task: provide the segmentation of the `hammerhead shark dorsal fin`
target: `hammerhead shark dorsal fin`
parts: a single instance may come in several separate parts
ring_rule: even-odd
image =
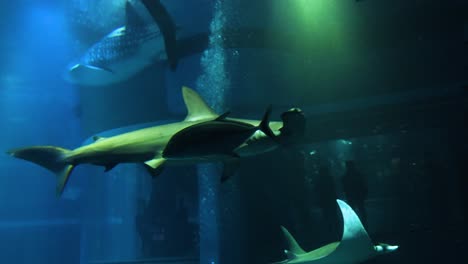
[[[288,258],[293,257],[295,258],[298,255],[304,254],[306,253],[300,246],[288,230],[283,226],[281,226],[281,229],[285,238],[286,238],[288,247],[290,249],[286,250],[285,251],[285,252],[288,257]]]
[[[126,1],[125,8],[126,28],[127,29],[131,29],[140,26],[145,25],[145,21],[142,18],[138,13],[135,8],[130,2],[131,1]]]
[[[218,116],[213,109],[209,107],[199,94],[192,89],[185,86],[183,86],[182,89],[183,98],[188,112],[186,117],[184,121],[195,121],[212,118],[217,118]]]

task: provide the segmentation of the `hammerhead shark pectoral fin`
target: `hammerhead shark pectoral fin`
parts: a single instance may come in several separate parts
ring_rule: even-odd
[[[239,158],[236,158],[234,159],[224,163],[224,166],[221,178],[221,183],[223,183],[227,180],[238,171],[239,165]]]
[[[144,163],[145,167],[151,175],[153,178],[159,176],[162,172],[164,168],[165,159],[161,158],[157,158],[147,161]]]

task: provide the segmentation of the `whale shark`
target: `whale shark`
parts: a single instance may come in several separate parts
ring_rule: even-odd
[[[125,5],[125,13],[126,21],[125,25],[114,30],[99,41],[91,46],[78,61],[77,63],[71,63],[65,74],[65,79],[71,83],[86,86],[103,86],[124,81],[128,79],[150,65],[158,62],[162,62],[166,60],[165,45],[164,36],[158,26],[154,21],[148,22],[142,17],[131,3],[128,0]],[[167,32],[171,29],[163,29]]]
[[[343,218],[343,231],[341,241],[331,243],[316,249],[309,252],[304,251],[291,234],[285,227],[281,226],[282,233],[286,239],[289,249],[283,250],[288,259],[274,263],[290,264],[310,264],[357,264],[380,255],[396,251],[399,246],[382,243],[374,244],[368,235],[359,218],[352,208],[344,201],[337,199],[338,204]]]
[[[56,196],[61,195],[72,171],[79,164],[91,164],[105,167],[105,171],[109,171],[120,163],[139,163],[144,165],[153,176],[158,176],[166,165],[193,164],[201,162],[223,162],[226,158],[213,156],[207,159],[200,160],[196,157],[184,160],[166,160],[162,154],[168,143],[175,134],[186,128],[197,124],[216,119],[220,117],[213,109],[208,106],[198,93],[187,87],[182,87],[182,94],[187,110],[187,116],[181,121],[139,129],[109,137],[94,137],[94,142],[71,150],[55,146],[33,146],[13,149],[6,152],[11,156],[31,162],[41,166],[54,173],[57,177]],[[237,149],[236,153],[240,158],[248,156],[257,155],[276,149],[280,144],[259,130],[258,130]],[[268,125],[276,137],[281,135],[280,128],[284,127],[282,121],[270,121]],[[262,121],[256,120],[224,117],[226,121],[241,122],[255,126],[259,126]]]

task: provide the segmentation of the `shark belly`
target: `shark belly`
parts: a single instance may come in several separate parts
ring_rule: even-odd
[[[122,163],[135,163],[144,162],[160,156],[160,154],[169,140],[172,133],[182,125],[181,123],[175,123],[156,127],[152,127],[138,130],[108,138],[97,139],[96,142],[83,146],[72,151],[66,159],[66,161],[75,164],[91,163],[97,165],[104,165]]]
[[[127,163],[138,163],[153,159],[155,155],[157,148],[152,148],[148,147],[144,148],[140,148],[136,146],[123,146],[99,149],[94,146],[89,147],[85,146],[85,148],[79,148],[72,152],[70,156],[64,160],[73,164],[92,164],[97,165],[106,166],[110,164]]]

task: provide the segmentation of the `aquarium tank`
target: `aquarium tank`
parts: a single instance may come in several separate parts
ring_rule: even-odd
[[[467,127],[468,105],[468,0],[28,0],[0,0],[0,264],[244,264],[291,263],[310,264],[407,263],[467,263],[468,159]]]

